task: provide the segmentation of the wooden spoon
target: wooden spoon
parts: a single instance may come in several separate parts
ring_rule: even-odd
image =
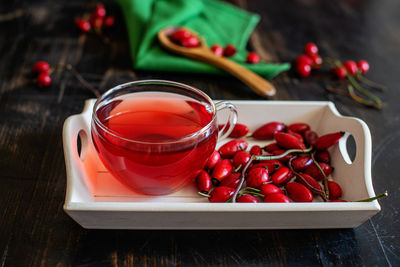
[[[198,47],[188,48],[176,44],[170,40],[169,36],[179,28],[177,27],[166,27],[158,32],[158,38],[160,42],[164,47],[173,52],[192,59],[208,63],[218,67],[226,71],[236,77],[252,89],[258,94],[264,97],[267,97],[275,95],[276,91],[275,87],[269,82],[260,76],[236,63],[224,57],[216,56],[207,46],[205,42],[197,33],[182,27],[178,27],[188,31],[199,38],[200,44]]]

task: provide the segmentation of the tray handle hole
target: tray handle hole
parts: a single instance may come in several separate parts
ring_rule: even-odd
[[[79,158],[83,161],[85,160],[87,152],[88,136],[84,130],[80,130],[77,137],[77,150]]]
[[[354,138],[352,134],[348,132],[346,132],[344,136],[339,140],[339,148],[342,156],[344,160],[347,164],[352,164],[354,161],[356,157],[357,148],[356,147],[356,143]]]

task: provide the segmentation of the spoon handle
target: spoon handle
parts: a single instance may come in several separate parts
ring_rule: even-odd
[[[269,82],[265,79],[255,73],[240,65],[226,58],[217,56],[210,52],[204,49],[203,48],[201,54],[193,55],[196,59],[211,64],[220,68],[226,71],[236,77],[244,83],[251,88],[258,94],[264,97],[269,97],[275,95],[276,91],[275,87]]]

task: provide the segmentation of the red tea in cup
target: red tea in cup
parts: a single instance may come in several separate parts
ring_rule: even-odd
[[[147,81],[125,85],[117,90],[113,89],[102,96],[95,104],[92,125],[92,139],[95,147],[103,163],[116,178],[139,193],[154,195],[162,195],[171,193],[181,188],[193,180],[199,170],[203,168],[207,159],[215,149],[218,136],[218,131],[215,106],[205,94],[198,90],[190,87],[175,87],[177,83],[169,84],[152,84]]]

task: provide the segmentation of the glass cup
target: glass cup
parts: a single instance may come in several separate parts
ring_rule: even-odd
[[[237,120],[237,114],[235,106],[225,100],[214,104],[211,98],[201,91],[193,87],[176,82],[160,80],[142,80],[119,85],[104,93],[97,101],[94,106],[91,127],[91,134],[93,143],[100,158],[107,169],[120,181],[138,193],[149,195],[163,195],[172,193],[180,189],[192,181],[205,164],[208,158],[215,149],[217,140],[227,137],[233,129]],[[229,109],[229,115],[223,128],[218,131],[217,112],[223,109]]]

